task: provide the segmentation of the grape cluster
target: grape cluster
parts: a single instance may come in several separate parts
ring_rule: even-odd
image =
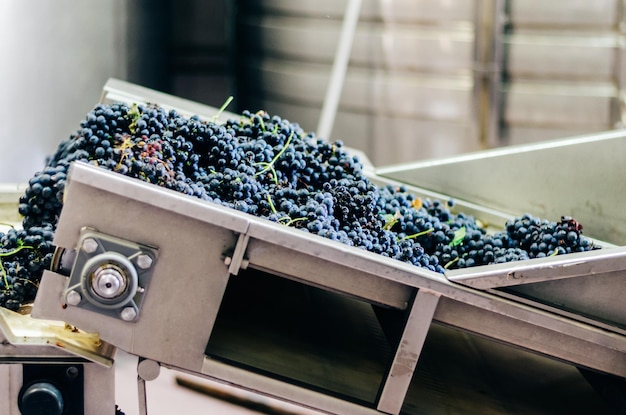
[[[43,169],[32,177],[19,204],[19,212],[23,217],[23,229],[0,234],[0,305],[12,309],[32,300],[43,271],[50,265],[53,250],[52,239],[63,204],[63,195],[70,163],[83,162],[279,223],[283,225],[441,273],[446,270],[588,250],[595,247],[582,234],[582,226],[568,216],[555,223],[525,215],[508,223],[500,234],[488,234],[473,217],[462,213],[451,213],[454,201],[422,200],[413,195],[403,186],[376,187],[363,173],[363,167],[358,158],[348,153],[341,141],[328,142],[302,130],[299,125],[261,111],[254,113],[245,110],[240,117],[221,124],[194,116],[188,118],[154,105],[129,105],[117,104],[96,106],[81,123],[79,129],[59,145],[55,153],[48,158]]]
[[[510,220],[506,223],[503,231],[493,234],[488,234],[482,225],[471,216],[461,212],[454,214],[450,210],[454,205],[454,199],[444,203],[438,200],[421,200],[406,192],[406,188],[401,186],[397,189],[389,187],[380,190],[379,204],[382,214],[388,219],[386,227],[394,231],[399,239],[415,238],[426,252],[435,257],[444,270],[515,261],[575,252],[580,252],[598,248],[587,238],[582,235],[582,226],[571,217],[562,217],[559,222],[553,222],[535,217],[528,213]]]
[[[5,233],[0,233],[0,305],[16,312],[22,304],[30,302],[35,298],[39,279],[44,270],[50,267],[54,250],[52,245],[53,229],[50,224],[41,226],[32,226],[27,229],[19,229],[11,228]]]

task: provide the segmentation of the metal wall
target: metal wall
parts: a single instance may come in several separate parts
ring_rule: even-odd
[[[341,139],[351,146],[364,151],[376,166],[452,155],[480,149],[607,130],[623,126],[625,54],[624,0],[575,1],[467,0],[450,1],[434,0],[364,0],[331,139]],[[240,108],[262,109],[300,122],[306,130],[314,130],[318,122],[347,1],[240,0],[237,15],[238,79]]]
[[[364,150],[375,163],[402,161],[452,153],[466,152],[478,148],[472,113],[474,26],[474,1],[468,0],[451,2],[410,0],[390,2],[366,0],[363,5],[331,139],[341,139],[350,146]],[[318,120],[331,70],[346,3],[329,0],[292,2],[286,0],[244,1],[239,2],[238,27],[241,69],[238,76],[240,105],[253,109],[261,108],[298,122],[306,129],[314,130]]]
[[[503,62],[503,81],[500,88],[503,98],[501,114],[502,126],[501,136],[510,143],[515,144],[624,127],[625,114],[624,110],[626,67],[626,3],[622,0],[558,0],[547,2],[539,0],[511,0],[507,2],[508,21],[504,27],[503,42],[505,51]]]

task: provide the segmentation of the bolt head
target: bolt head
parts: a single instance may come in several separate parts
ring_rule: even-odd
[[[145,254],[140,254],[137,258],[136,262],[138,267],[142,269],[147,269],[151,267],[153,262],[153,260],[149,255]]]
[[[137,316],[137,313],[134,307],[126,307],[122,309],[120,314],[121,318],[125,321],[130,321],[134,320]]]
[[[94,253],[98,248],[98,243],[95,239],[91,238],[85,238],[82,243],[82,249],[87,253]]]
[[[74,290],[70,290],[70,291],[66,293],[66,303],[70,305],[75,306],[79,304],[82,300],[82,297],[80,293]]]

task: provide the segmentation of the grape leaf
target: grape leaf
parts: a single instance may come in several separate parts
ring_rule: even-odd
[[[450,242],[449,246],[453,247],[456,246],[460,245],[463,241],[466,235],[466,230],[465,226],[462,226],[462,227],[458,229],[455,231],[453,240]]]

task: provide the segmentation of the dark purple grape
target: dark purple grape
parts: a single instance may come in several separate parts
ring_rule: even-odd
[[[19,202],[18,212],[23,216],[22,230],[12,230],[0,235],[3,271],[0,277],[0,306],[15,309],[34,298],[43,271],[50,266],[53,250],[52,239],[62,207],[68,169],[71,163],[82,162],[183,193],[201,199],[381,255],[441,273],[448,269],[536,258],[597,248],[582,233],[582,226],[571,217],[563,217],[557,222],[542,221],[528,214],[506,223],[503,232],[489,236],[474,218],[463,213],[451,213],[455,201],[422,200],[408,192],[406,187],[376,187],[363,173],[363,165],[345,149],[341,141],[328,142],[302,130],[299,125],[261,111],[256,113],[244,111],[241,117],[219,124],[195,116],[187,118],[155,105],[116,105],[98,105],[87,115],[77,131],[61,142],[41,171],[34,174]]]

